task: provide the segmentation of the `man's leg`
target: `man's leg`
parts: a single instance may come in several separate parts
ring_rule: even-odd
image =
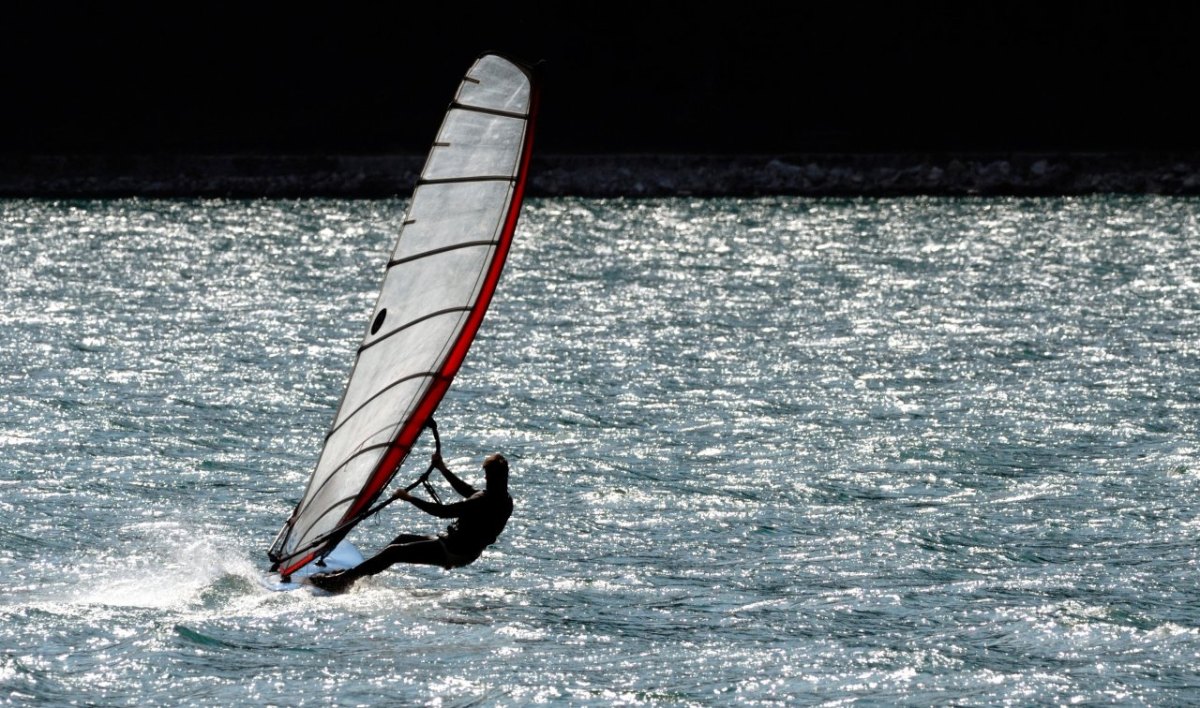
[[[396,563],[407,563],[446,566],[450,563],[439,537],[408,534],[401,534],[380,552],[351,569],[315,574],[309,577],[309,582],[316,587],[335,593],[346,592],[360,577],[377,574]]]
[[[437,536],[424,536],[408,534],[403,534],[393,539],[391,543],[377,554],[355,567],[352,572],[357,577],[376,574],[396,563],[406,563],[445,566],[447,562],[446,551]]]

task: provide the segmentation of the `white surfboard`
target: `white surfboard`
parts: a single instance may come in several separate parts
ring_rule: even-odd
[[[342,540],[324,560],[322,564],[312,563],[306,565],[293,573],[288,582],[284,582],[278,573],[270,573],[261,579],[263,584],[267,589],[274,591],[289,591],[307,587],[315,592],[325,592],[304,581],[307,577],[314,574],[352,568],[363,562],[364,558],[360,551],[347,540]]]

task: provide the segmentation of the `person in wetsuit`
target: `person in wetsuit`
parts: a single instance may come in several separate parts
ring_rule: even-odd
[[[334,593],[347,591],[360,577],[377,574],[396,563],[437,565],[448,569],[468,565],[479,557],[485,548],[495,542],[505,527],[513,509],[513,501],[508,491],[508,463],[501,454],[493,454],[484,459],[485,487],[481,492],[450,472],[439,453],[433,453],[432,464],[465,500],[449,504],[436,503],[414,497],[401,487],[392,497],[402,499],[435,517],[455,519],[441,535],[401,534],[379,553],[351,569],[311,575],[308,580],[314,586]]]

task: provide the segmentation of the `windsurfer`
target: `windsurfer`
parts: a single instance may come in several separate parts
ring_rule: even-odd
[[[360,577],[377,574],[396,563],[437,565],[448,569],[468,565],[479,557],[485,548],[495,542],[504,528],[513,510],[513,501],[508,491],[508,463],[501,454],[492,454],[483,461],[486,488],[478,490],[451,473],[439,453],[433,453],[431,463],[465,500],[449,504],[432,502],[412,496],[402,487],[392,497],[401,499],[436,517],[455,519],[441,535],[401,534],[379,553],[351,569],[311,575],[307,581],[319,588],[336,593],[347,591]]]

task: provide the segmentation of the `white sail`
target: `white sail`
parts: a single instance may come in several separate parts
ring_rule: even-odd
[[[468,71],[444,119],[416,187],[343,397],[305,493],[270,550],[271,560],[282,575],[288,575],[330,550],[359,521],[394,475],[444,395],[471,345],[498,281],[519,216],[531,146],[537,95],[530,70],[501,56],[484,53]]]

